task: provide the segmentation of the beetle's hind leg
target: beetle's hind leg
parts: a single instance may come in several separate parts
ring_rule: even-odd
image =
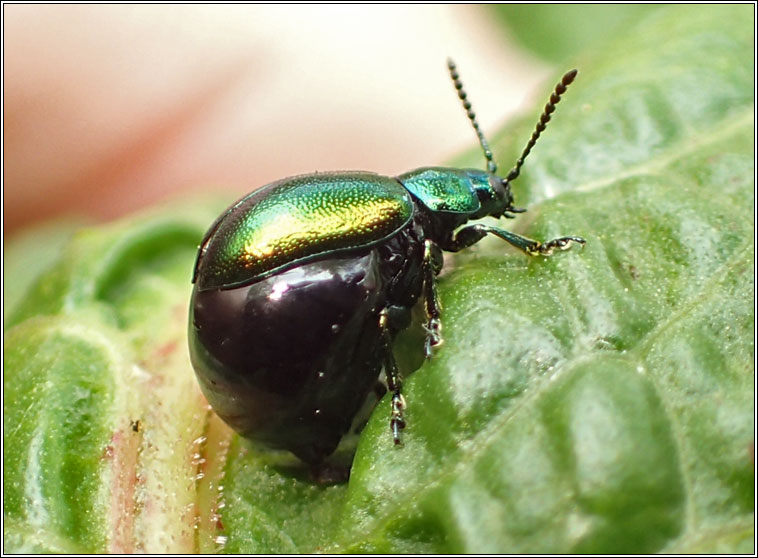
[[[389,391],[392,393],[390,425],[395,445],[401,445],[402,443],[400,432],[406,425],[404,417],[404,412],[406,405],[405,400],[402,394],[402,379],[393,354],[392,347],[392,337],[390,331],[390,311],[386,308],[380,312],[379,317],[380,332],[383,346],[384,356],[385,373]]]
[[[388,389],[392,393],[390,425],[395,445],[402,445],[401,432],[406,426],[404,415],[406,403],[402,393],[402,378],[396,363],[392,349],[392,331],[398,331],[408,326],[410,322],[410,308],[395,306],[390,306],[383,309],[379,315],[379,323],[384,355],[384,366]],[[440,307],[436,287],[436,276],[441,270],[443,258],[440,248],[433,241],[425,240],[422,268],[423,281],[422,294],[427,321],[424,327],[426,332],[425,351],[426,358],[432,358],[432,347],[441,343],[441,336]]]
[[[455,252],[473,245],[489,233],[504,240],[529,255],[535,256],[540,255],[549,257],[556,249],[568,250],[573,242],[584,246],[587,240],[576,236],[569,236],[553,239],[542,243],[503,229],[482,224],[475,224],[459,230],[446,244],[442,246],[444,250]]]
[[[426,336],[425,347],[425,357],[429,360],[432,356],[432,348],[442,342],[441,331],[440,310],[441,306],[439,302],[436,286],[436,276],[442,268],[443,258],[441,249],[433,242],[427,239],[425,243],[423,264],[423,289],[422,294],[427,321],[425,325]]]

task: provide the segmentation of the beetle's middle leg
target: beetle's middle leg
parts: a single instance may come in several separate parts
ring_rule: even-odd
[[[555,249],[566,250],[570,248],[572,241],[581,245],[586,243],[585,239],[575,236],[569,236],[553,239],[543,243],[511,232],[503,229],[482,224],[476,224],[462,228],[441,247],[445,250],[455,252],[473,245],[489,233],[504,240],[529,255],[534,256],[540,255],[545,256],[551,255]]]
[[[436,285],[436,277],[442,268],[443,260],[442,251],[438,245],[427,239],[424,246],[424,255],[422,267],[423,281],[422,295],[427,322],[425,326],[426,333],[425,356],[429,360],[432,356],[432,348],[442,342],[441,331],[440,310],[441,306],[439,302]]]
[[[380,332],[384,355],[385,374],[387,381],[389,391],[392,393],[390,426],[392,433],[395,445],[399,445],[402,443],[400,435],[400,431],[405,428],[406,424],[404,418],[404,410],[406,406],[405,400],[402,394],[402,378],[396,363],[392,349],[391,318],[390,310],[386,308],[379,313],[379,320]]]

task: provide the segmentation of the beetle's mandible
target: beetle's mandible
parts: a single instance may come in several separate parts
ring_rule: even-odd
[[[577,71],[567,72],[556,86],[523,153],[507,176],[499,177],[493,155],[475,117],[453,62],[448,60],[449,73],[486,157],[487,170],[425,167],[392,178],[363,172],[328,172],[287,178],[262,187],[233,204],[211,225],[200,246],[193,274],[194,288],[190,304],[189,341],[191,359],[202,390],[218,415],[243,436],[288,451],[315,467],[333,453],[384,368],[391,399],[390,431],[395,443],[400,445],[406,404],[402,394],[402,381],[391,349],[395,335],[410,324],[410,309],[421,299],[425,313],[425,353],[428,359],[441,340],[440,306],[436,290],[436,276],[442,267],[443,251],[458,252],[491,233],[529,254],[545,256],[585,240],[573,235],[541,243],[490,225],[466,223],[486,216],[511,218],[526,210],[515,207],[510,187]]]

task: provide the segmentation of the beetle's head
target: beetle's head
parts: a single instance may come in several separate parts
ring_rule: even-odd
[[[490,181],[498,203],[494,204],[493,211],[488,214],[494,217],[498,217],[514,218],[516,213],[523,213],[527,209],[514,207],[513,203],[514,199],[512,193],[509,180],[492,174]]]
[[[493,214],[493,217],[505,217],[508,219],[512,219],[517,216],[513,213],[522,213],[527,210],[522,207],[514,207],[513,202],[513,192],[511,192],[511,182],[506,178],[502,178],[498,176],[493,176],[492,178],[493,182],[497,181],[498,186],[496,187],[500,196],[500,203],[498,207],[500,211],[498,215]]]
[[[578,73],[576,69],[567,72],[556,86],[539,118],[535,130],[515,165],[504,178],[497,176],[497,167],[488,143],[481,130],[461,82],[455,65],[452,60],[448,59],[448,68],[455,88],[471,123],[477,135],[487,163],[486,175],[489,179],[483,181],[481,176],[469,171],[465,171],[473,181],[475,191],[480,203],[480,209],[469,217],[474,219],[486,216],[514,218],[516,213],[523,213],[525,209],[514,207],[510,183],[518,177],[524,161],[551,119],[552,114],[566,89],[573,81]]]
[[[469,176],[472,180],[472,183],[480,204],[480,209],[471,218],[476,219],[487,216],[513,218],[515,213],[523,213],[525,209],[513,207],[513,196],[511,190],[509,181],[493,173],[483,171],[475,172],[469,170]]]

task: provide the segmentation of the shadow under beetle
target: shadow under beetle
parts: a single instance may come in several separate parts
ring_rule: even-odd
[[[190,356],[202,390],[218,415],[240,434],[274,448],[286,449],[315,467],[334,451],[384,368],[391,397],[390,427],[395,444],[400,444],[406,404],[402,394],[402,383],[391,347],[396,333],[409,326],[411,309],[421,297],[425,313],[425,357],[441,342],[440,308],[434,281],[442,266],[442,251],[458,252],[492,233],[530,255],[550,255],[554,249],[567,249],[572,242],[585,244],[581,237],[568,236],[541,243],[499,228],[466,222],[487,216],[512,218],[526,210],[514,207],[510,187],[564,92],[576,75],[576,69],[566,73],[556,86],[523,153],[505,179],[498,176],[493,155],[475,117],[453,62],[448,60],[449,72],[486,157],[487,170],[425,167],[392,178],[366,172],[326,172],[286,178],[258,189],[231,206],[212,224],[201,243],[194,269],[189,328]]]

